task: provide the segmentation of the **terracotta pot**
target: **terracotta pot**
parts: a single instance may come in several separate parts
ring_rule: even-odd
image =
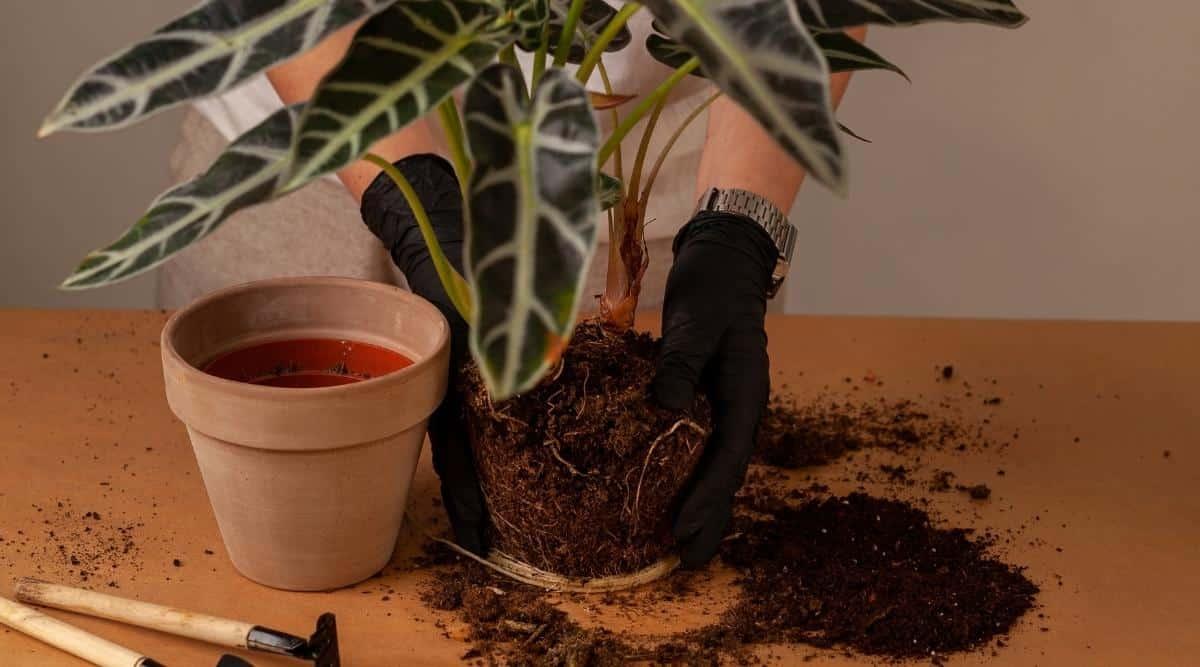
[[[288,278],[250,283],[210,294],[176,313],[164,328],[161,345],[168,404],[186,425],[219,527],[233,564],[245,577],[272,587],[293,590],[324,590],[350,585],[376,574],[389,561],[398,536],[410,485],[424,439],[427,420],[445,394],[449,352],[449,327],[437,308],[407,291],[381,284],[341,278]],[[222,379],[200,371],[213,358],[233,350],[276,339],[333,338],[371,343],[399,352],[415,362],[403,370],[348,385],[308,389],[268,387]]]

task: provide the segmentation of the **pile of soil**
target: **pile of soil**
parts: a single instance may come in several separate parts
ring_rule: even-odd
[[[929,500],[915,497],[914,503],[856,493],[840,497],[816,481],[800,490],[792,470],[852,459],[848,481],[882,481],[885,488],[912,487],[925,450],[982,450],[991,447],[982,425],[956,419],[950,410],[930,410],[915,401],[822,396],[799,403],[776,395],[762,424],[751,474],[736,500],[734,522],[720,552],[720,561],[735,572],[734,597],[710,625],[668,636],[650,636],[584,627],[555,605],[564,598],[501,578],[483,567],[435,547],[435,574],[421,596],[428,606],[453,613],[468,629],[469,647],[462,659],[492,664],[543,666],[576,665],[623,665],[632,662],[701,665],[758,663],[755,646],[782,643],[856,652],[891,660],[923,658],[939,663],[946,654],[978,649],[1002,638],[1034,604],[1038,589],[1018,568],[996,557],[996,536],[940,525],[918,506]],[[634,616],[646,612],[637,601],[667,591],[690,604],[709,606],[705,593],[687,590],[692,573],[678,572],[648,591],[589,599],[588,603],[613,607]],[[554,498],[591,505],[583,479],[542,462],[556,472]],[[964,493],[981,500],[991,492],[985,485],[956,485],[953,473],[938,471],[928,490]],[[563,543],[572,552],[599,549],[588,515]],[[648,385],[654,342],[637,336],[645,351],[631,392]],[[592,373],[612,372],[615,364],[602,357],[585,357]],[[544,499],[542,483],[535,481],[518,491],[534,503]],[[541,441],[511,424],[529,440],[501,455],[529,456],[526,449]],[[546,398],[556,415],[582,395],[553,397]],[[514,418],[531,422],[546,409],[530,403]],[[872,448],[895,454],[893,465],[871,462]],[[608,443],[605,431],[591,431],[592,446]],[[573,456],[589,462],[587,451],[572,451]],[[656,430],[671,423],[656,416]],[[581,341],[598,333],[581,329]],[[525,461],[521,470],[543,470]]]
[[[968,530],[936,528],[927,513],[903,502],[876,498],[858,493],[791,504],[770,487],[748,489],[735,522],[734,537],[723,544],[722,559],[741,573],[742,597],[718,626],[701,634],[711,644],[767,642],[791,642],[827,646],[847,646],[859,652],[895,658],[929,657],[976,648],[1007,630],[1032,607],[1038,588],[1017,569],[987,554],[988,541],[972,539]]]
[[[905,503],[856,494],[844,497],[801,497],[770,485],[750,485],[739,496],[733,536],[722,545],[721,559],[739,573],[737,597],[711,626],[667,637],[648,638],[583,627],[546,601],[548,594],[496,577],[476,563],[461,562],[442,569],[422,594],[427,606],[453,612],[468,626],[472,648],[463,656],[514,665],[620,665],[639,660],[668,664],[712,664],[751,661],[754,644],[787,643],[843,648],[891,659],[931,658],[979,647],[1005,633],[1032,607],[1038,588],[1017,569],[990,556],[986,540],[973,539],[969,531],[936,527],[925,512]]]
[[[492,546],[507,555],[547,571],[583,578],[628,574],[649,566],[673,551],[670,523],[673,504],[699,459],[710,425],[709,408],[700,396],[690,410],[679,412],[659,407],[649,394],[659,344],[646,333],[609,331],[593,321],[578,326],[555,377],[526,393],[493,405],[475,367],[466,368],[460,381],[465,399],[465,416],[490,517]]]

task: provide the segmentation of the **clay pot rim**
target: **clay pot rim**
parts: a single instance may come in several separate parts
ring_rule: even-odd
[[[273,278],[248,282],[214,291],[199,298],[174,312],[165,324],[160,337],[160,346],[175,367],[179,369],[191,380],[214,389],[255,397],[279,399],[306,397],[324,397],[347,396],[376,390],[389,384],[404,384],[412,376],[421,373],[437,360],[439,353],[449,345],[449,325],[441,311],[431,303],[409,291],[393,285],[360,279],[331,276]],[[291,287],[322,286],[337,286],[374,291],[406,301],[440,321],[438,337],[431,352],[419,358],[412,358],[409,366],[386,374],[343,385],[301,388],[260,385],[222,378],[205,372],[182,357],[173,345],[172,338],[186,316],[199,308],[232,295],[278,286]]]

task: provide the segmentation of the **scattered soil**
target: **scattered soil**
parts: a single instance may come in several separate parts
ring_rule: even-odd
[[[466,370],[461,381],[466,405],[466,419],[491,520],[493,547],[517,559],[551,572],[582,578],[626,574],[642,569],[667,555],[674,545],[669,528],[672,506],[699,459],[709,425],[708,405],[699,397],[690,410],[680,413],[657,406],[649,395],[658,343],[646,334],[631,332],[613,333],[590,321],[577,328],[556,378],[518,397],[493,405],[474,366]]]
[[[140,570],[141,545],[138,535],[143,524],[91,510],[79,511],[68,499],[34,507],[40,519],[38,529],[21,529],[14,532],[0,531],[0,544],[15,555],[24,552],[30,555],[35,565],[34,576],[82,585],[90,584],[118,588],[121,580],[129,577],[131,570]]]
[[[849,453],[875,448],[901,453],[916,449],[956,446],[966,450],[968,442],[981,445],[982,433],[946,417],[935,418],[923,407],[911,400],[854,401],[834,396],[820,396],[802,403],[777,395],[772,398],[761,424],[754,462],[786,469],[794,469],[827,464]]]
[[[722,546],[721,559],[738,573],[738,595],[713,625],[667,637],[646,637],[585,628],[548,602],[555,596],[502,579],[470,561],[443,567],[422,593],[423,602],[435,609],[454,612],[467,627],[472,648],[463,656],[514,665],[623,665],[639,659],[661,664],[706,664],[754,662],[753,645],[787,643],[853,650],[890,659],[931,658],[980,647],[1004,634],[1033,606],[1037,588],[1019,570],[989,555],[987,540],[972,538],[970,531],[937,527],[925,512],[905,503],[857,494],[841,497],[791,498],[795,494],[770,485],[751,484],[740,494],[732,535]],[[688,573],[672,575],[686,581]]]

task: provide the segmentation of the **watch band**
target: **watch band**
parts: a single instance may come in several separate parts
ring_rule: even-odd
[[[768,200],[750,191],[732,188],[728,189],[710,188],[698,201],[696,212],[707,211],[734,213],[748,218],[763,227],[773,241],[779,254],[776,265],[772,273],[768,297],[773,298],[786,278],[791,262],[798,233],[797,228],[788,221],[787,216]]]

